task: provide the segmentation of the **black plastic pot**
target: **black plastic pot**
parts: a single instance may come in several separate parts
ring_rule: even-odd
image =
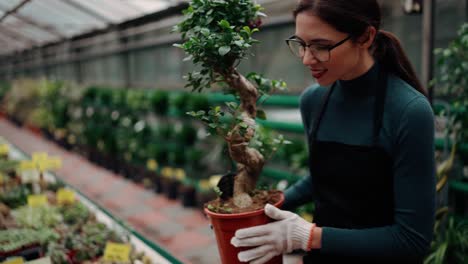
[[[179,185],[180,187],[180,182],[174,179],[164,179],[164,191],[168,199],[174,200],[177,199],[178,195]]]
[[[195,187],[187,185],[182,185],[180,188],[180,193],[182,197],[181,196],[182,203],[184,207],[195,207],[197,206],[197,202],[196,189]]]
[[[152,178],[153,184],[153,188],[154,192],[160,194],[164,192],[164,188],[162,178],[154,172],[153,171],[154,175],[150,178]]]

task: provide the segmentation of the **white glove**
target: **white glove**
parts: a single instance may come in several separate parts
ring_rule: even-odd
[[[292,212],[281,210],[272,205],[268,204],[265,207],[265,214],[271,218],[278,221],[259,226],[242,229],[236,231],[235,235],[231,240],[231,244],[237,247],[255,247],[255,248],[240,252],[238,256],[239,261],[246,262],[253,260],[250,264],[261,264],[282,253],[289,253],[296,249],[311,250],[308,247],[309,238],[313,224],[305,220]]]

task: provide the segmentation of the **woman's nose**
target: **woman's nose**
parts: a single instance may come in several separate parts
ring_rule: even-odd
[[[310,51],[311,50],[307,49],[306,50],[303,57],[302,56],[302,61],[304,65],[311,65],[315,64],[319,62],[315,57]]]

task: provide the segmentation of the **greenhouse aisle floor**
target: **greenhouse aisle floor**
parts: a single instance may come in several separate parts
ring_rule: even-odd
[[[156,194],[105,169],[97,166],[77,154],[69,152],[25,129],[18,128],[5,119],[0,119],[0,135],[26,153],[30,155],[34,152],[46,152],[50,155],[62,157],[62,168],[56,171],[56,175],[68,184],[77,189],[90,199],[109,211],[114,216],[129,223],[134,229],[146,238],[151,240],[184,263],[201,264],[216,264],[220,262],[214,235],[209,226],[209,221],[199,209],[184,208],[179,201],[172,201],[161,195]],[[284,264],[293,264],[302,263],[298,255],[285,256]]]

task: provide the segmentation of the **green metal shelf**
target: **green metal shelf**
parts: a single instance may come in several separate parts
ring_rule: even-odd
[[[461,192],[467,194],[468,194],[468,182],[466,182],[459,180],[453,180],[448,184],[450,184],[450,188],[456,191]]]

